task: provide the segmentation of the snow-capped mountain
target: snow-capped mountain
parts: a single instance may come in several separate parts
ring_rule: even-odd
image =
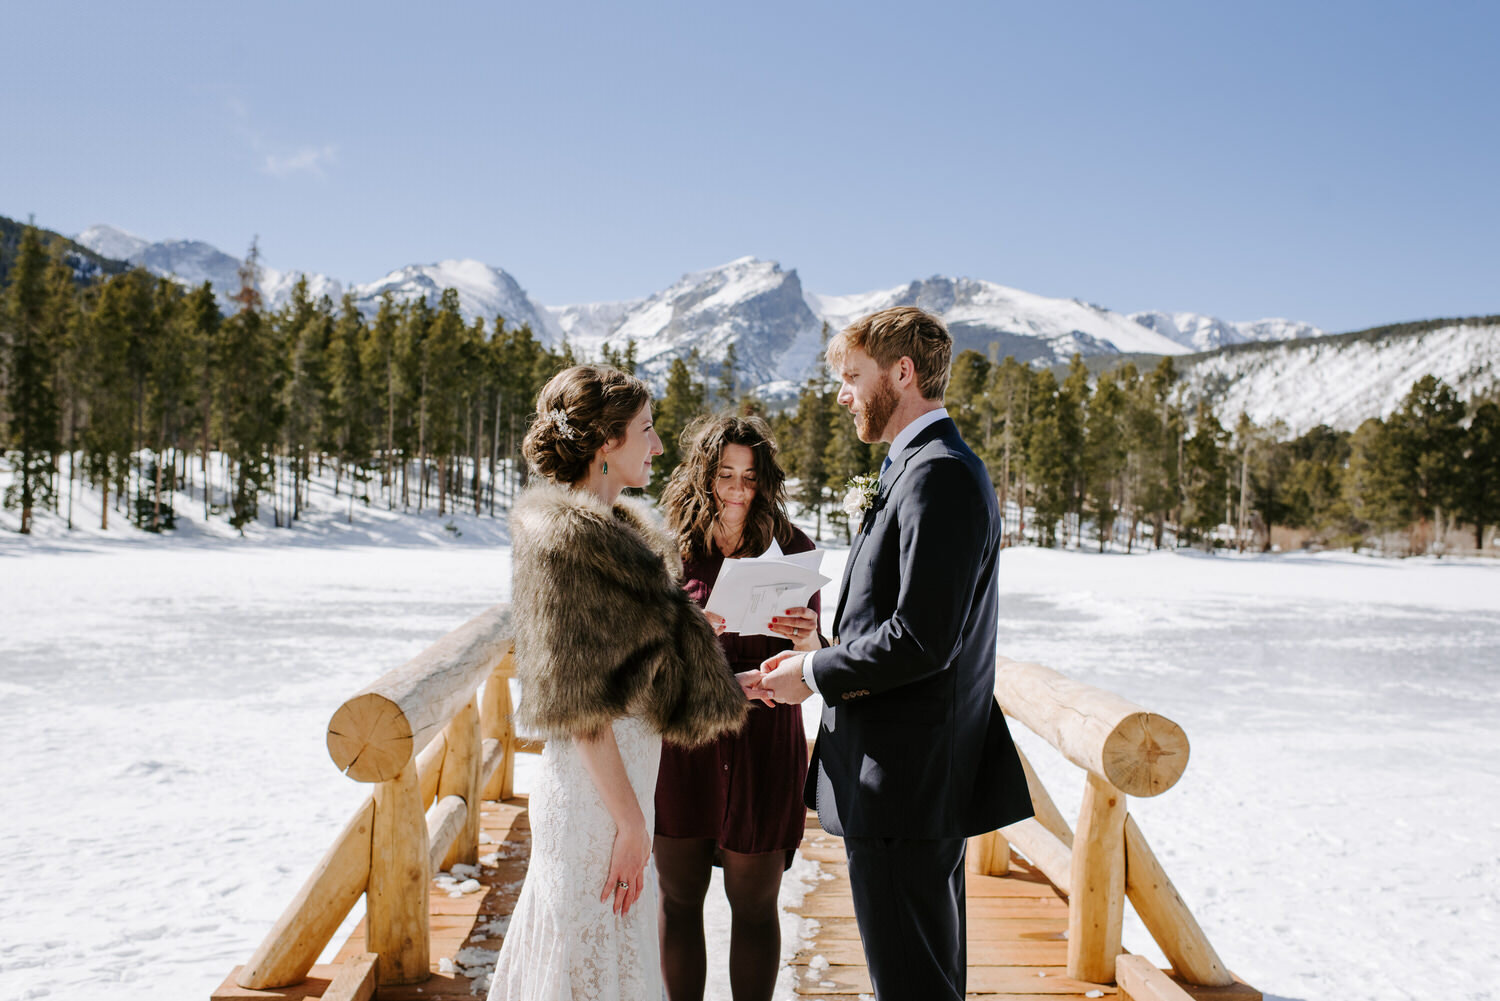
[[[1392,414],[1418,378],[1430,374],[1448,383],[1462,399],[1500,392],[1500,324],[1458,321],[1449,324],[1417,325],[1416,331],[1376,331],[1231,348],[1182,362],[1180,369],[1187,400],[1209,399],[1223,424],[1232,425],[1242,411],[1262,427],[1279,418],[1297,435],[1320,423],[1351,430],[1367,418]]]
[[[721,266],[685,275],[666,290],[639,301],[559,307],[551,310],[574,344],[591,352],[606,344],[621,351],[634,340],[640,369],[647,377],[662,378],[673,359],[696,350],[704,363],[721,363],[731,342],[735,347],[739,379],[754,386],[781,381],[794,384],[804,378],[820,352],[821,319],[810,309],[796,271],[783,271],[778,263],[745,257]]]
[[[1086,355],[1122,353],[1183,354],[1190,349],[1116,312],[1076,300],[1050,298],[977,279],[936,276],[890,289],[854,295],[812,297],[814,307],[835,331],[868,312],[900,305],[914,305],[942,316],[955,340],[955,353],[969,348],[987,354],[991,344],[996,344],[999,356],[1012,355],[1022,362],[1064,362],[1075,352]]]
[[[1353,428],[1364,417],[1389,414],[1420,375],[1435,374],[1467,396],[1500,388],[1500,327],[1458,322],[1423,331],[1327,336],[1310,324],[1278,319],[1236,323],[1198,313],[1145,312],[1127,315],[1072,299],[1051,298],[973,278],[938,276],[887,289],[848,295],[822,295],[805,291],[795,269],[785,270],[777,262],[748,257],[685,275],[666,290],[632,301],[542,307],[505,271],[472,259],[403,267],[373,282],[348,286],[361,310],[373,316],[386,292],[401,301],[420,295],[435,304],[444,288],[456,288],[465,318],[530,325],[541,341],[555,347],[565,339],[584,357],[597,357],[604,345],[622,351],[633,340],[641,373],[660,385],[673,359],[696,352],[703,365],[697,375],[714,379],[730,344],[734,344],[739,383],[769,398],[788,398],[819,366],[824,325],[831,334],[868,312],[897,305],[917,305],[945,318],[958,350],[972,349],[1042,365],[1064,362],[1075,352],[1088,355],[1131,353],[1184,356],[1179,364],[1188,398],[1209,397],[1227,422],[1243,411],[1262,424],[1278,417],[1299,431],[1318,422]],[[224,298],[238,287],[240,260],[200,241],[150,241],[111,227],[95,225],[77,238],[85,248],[194,284],[209,279]],[[285,302],[301,272],[262,268],[261,289],[272,308]],[[324,275],[306,274],[312,295],[339,299],[344,286]]]
[[[1230,322],[1211,316],[1188,312],[1169,313],[1150,311],[1129,314],[1127,318],[1191,350],[1208,351],[1233,344],[1267,341],[1280,341],[1325,336],[1325,332],[1310,324],[1276,318],[1247,322]]]
[[[397,270],[374,282],[352,286],[351,290],[361,311],[372,317],[378,310],[380,297],[390,292],[398,302],[424,296],[429,305],[436,305],[444,289],[453,288],[458,292],[461,311],[467,321],[482,317],[488,325],[501,316],[509,327],[528,325],[543,343],[554,346],[562,341],[564,330],[549,311],[533,302],[518,282],[508,273],[475,260],[446,260],[430,265],[410,265]]]
[[[94,225],[82,232],[76,239],[78,243],[104,256],[126,261],[163,277],[171,277],[189,286],[196,286],[205,281],[211,282],[222,310],[232,309],[231,295],[240,287],[239,270],[244,262],[205,242],[186,240],[148,241],[140,237],[107,225]],[[257,285],[269,308],[278,308],[288,300],[298,280],[306,276],[310,295],[315,299],[325,295],[337,303],[343,292],[341,282],[320,274],[295,271],[284,271],[262,264]]]

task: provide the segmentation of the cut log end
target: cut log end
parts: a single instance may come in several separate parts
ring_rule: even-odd
[[[380,782],[394,779],[413,758],[413,733],[409,722],[397,703],[377,693],[364,693],[348,700],[335,712],[328,726],[327,746],[334,763],[349,777],[362,782]]]
[[[1189,755],[1188,737],[1180,726],[1166,717],[1147,712],[1138,712],[1125,717],[1107,736],[1101,757],[1106,779],[1116,788],[1131,796],[1150,797],[1166,791],[1176,784],[1187,767]]]

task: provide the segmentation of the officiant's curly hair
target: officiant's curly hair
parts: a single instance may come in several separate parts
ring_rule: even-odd
[[[953,342],[946,326],[940,318],[917,307],[902,306],[890,308],[865,316],[844,329],[828,343],[825,359],[836,374],[847,351],[857,349],[865,352],[883,369],[888,369],[904,356],[913,359],[918,391],[927,400],[942,401],[949,381]]]
[[[744,525],[739,552],[721,554],[728,557],[760,556],[767,550],[773,537],[782,547],[791,543],[794,531],[786,506],[784,472],[777,459],[778,448],[768,423],[759,417],[727,413],[697,418],[681,433],[682,461],[673,472],[663,492],[661,504],[668,525],[676,535],[680,553],[685,560],[717,555],[712,533],[720,508],[714,489],[726,445],[743,445],[752,451],[756,490]]]

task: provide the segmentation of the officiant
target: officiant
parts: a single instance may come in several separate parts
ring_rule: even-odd
[[[737,733],[692,750],[664,742],[657,788],[654,851],[661,892],[661,953],[668,1001],[697,1001],[703,997],[708,953],[703,924],[703,905],[714,866],[720,866],[733,921],[729,943],[715,943],[714,956],[727,954],[733,997],[771,1001],[780,959],[779,885],[801,842],[805,821],[802,793],[807,767],[807,750],[800,706],[753,702],[746,725]],[[698,419],[683,433],[684,457],[665,488],[661,507],[678,540],[688,594],[706,606],[726,558],[762,557],[775,543],[785,555],[813,551],[813,542],[792,524],[787,513],[783,473],[770,427],[760,418],[726,414]],[[746,679],[758,679],[762,660],[784,650],[811,651],[828,644],[819,631],[820,602],[815,592],[806,605],[782,609],[763,626],[771,635],[725,632],[723,618],[709,612],[732,671]]]

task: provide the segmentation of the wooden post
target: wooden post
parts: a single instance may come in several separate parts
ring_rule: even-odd
[[[1126,859],[1126,890],[1136,911],[1178,975],[1194,985],[1212,987],[1230,986],[1235,980],[1224,965],[1146,841],[1133,819],[1127,816],[1124,827]]]
[[[1088,774],[1073,850],[1069,907],[1068,976],[1095,983],[1113,983],[1116,956],[1120,953],[1125,883],[1125,841],[1126,795],[1099,777]]]
[[[448,870],[454,863],[477,864],[480,821],[480,771],[482,751],[480,732],[480,717],[475,701],[472,697],[455,715],[446,729],[446,748],[437,795],[439,801],[450,795],[461,797],[467,807],[467,820],[443,859],[443,868]]]
[[[253,990],[266,990],[301,983],[364,890],[369,879],[374,808],[372,800],[367,800],[345,827],[236,979],[240,986]]]
[[[969,872],[981,875],[994,876],[1005,876],[1009,870],[1010,845],[1003,833],[998,830],[968,838],[966,864]]]
[[[419,983],[429,978],[429,888],[428,831],[419,789],[416,764],[412,761],[392,779],[378,784],[374,794],[374,822],[367,906],[367,948],[379,955],[378,979],[381,986]]]
[[[513,708],[509,680],[514,671],[513,654],[509,651],[485,682],[482,699],[481,725],[483,738],[498,740],[501,757],[500,766],[487,777],[483,795],[485,799],[505,801],[514,795],[515,732],[512,718]]]

